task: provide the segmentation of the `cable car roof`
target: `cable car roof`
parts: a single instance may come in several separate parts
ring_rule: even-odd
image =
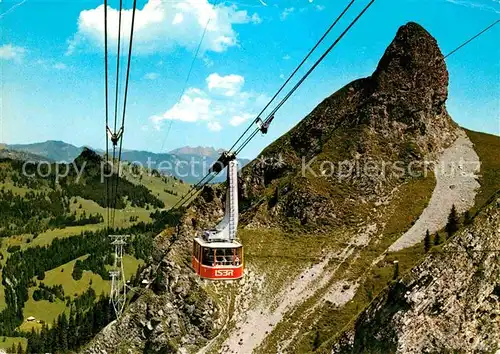
[[[208,242],[204,240],[201,238],[195,238],[195,241],[203,247],[214,248],[235,248],[242,247],[241,243],[237,241],[229,242]]]

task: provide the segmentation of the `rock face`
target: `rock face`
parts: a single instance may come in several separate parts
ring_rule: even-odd
[[[400,162],[403,169],[408,163],[433,158],[456,138],[456,126],[447,113],[445,103],[447,98],[448,74],[444,60],[435,39],[418,24],[410,23],[400,28],[395,38],[386,51],[372,76],[352,82],[325,100],[292,130],[263,151],[261,156],[243,170],[244,194],[254,208],[254,215],[246,221],[253,225],[275,224],[287,218],[298,219],[303,225],[311,223],[317,229],[327,220],[334,225],[357,216],[372,203],[380,202],[387,193],[404,180],[413,177],[397,171],[396,163]],[[264,207],[254,202],[266,192],[275,195],[275,200]],[[369,203],[359,208],[360,201]]]
[[[363,312],[356,322],[353,329],[345,333],[334,347],[333,353],[385,353],[390,352],[413,353],[440,353],[453,352],[476,353],[492,353],[500,348],[500,260],[498,251],[500,247],[500,191],[491,201],[475,218],[473,224],[461,231],[440,250],[429,255],[423,263],[412,270],[411,274],[395,285],[388,292],[376,299],[368,309]]]

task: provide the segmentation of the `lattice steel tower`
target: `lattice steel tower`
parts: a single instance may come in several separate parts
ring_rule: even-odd
[[[123,261],[124,247],[126,244],[126,240],[130,235],[110,235],[108,236],[114,240],[110,243],[114,246],[114,262],[113,269],[109,272],[111,279],[111,287],[110,302],[112,303],[117,319],[121,315],[125,306],[127,293],[127,286],[125,277]]]

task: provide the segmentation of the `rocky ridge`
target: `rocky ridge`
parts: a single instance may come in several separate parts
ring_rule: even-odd
[[[396,167],[406,166],[410,162],[421,162],[435,159],[441,151],[455,140],[457,127],[448,114],[445,107],[448,91],[448,74],[443,56],[434,38],[417,23],[409,23],[400,28],[395,38],[386,51],[372,76],[352,82],[319,104],[308,116],[289,132],[265,149],[259,157],[242,171],[243,196],[249,199],[253,209],[248,212],[245,221],[252,226],[259,227],[289,222],[290,218],[298,220],[302,225],[310,224],[316,231],[324,225],[339,225],[350,219],[356,220],[384,198],[388,193],[403,182],[411,178],[406,171],[398,172]],[[264,194],[274,194],[277,200],[266,205],[258,200]]]
[[[500,256],[498,252],[500,248],[500,190],[485,208],[478,213],[472,224],[461,231],[441,249],[435,251],[400,281],[392,286],[384,295],[379,297],[358,318],[353,329],[346,332],[334,346],[332,353],[351,353],[355,352],[376,353],[396,352],[406,353],[455,352],[478,353],[493,353],[500,349]]]

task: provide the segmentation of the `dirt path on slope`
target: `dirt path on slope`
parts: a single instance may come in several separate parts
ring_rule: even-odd
[[[389,247],[389,252],[397,251],[415,245],[424,239],[427,229],[432,234],[441,229],[446,225],[448,216],[453,203],[460,214],[473,206],[477,190],[480,186],[477,180],[477,174],[480,168],[480,161],[478,156],[473,147],[473,145],[463,130],[460,130],[458,139],[448,148],[441,155],[435,169],[436,182],[436,186],[433,192],[429,203],[416,222],[408,231]]]
[[[279,294],[276,297],[277,306],[257,307],[248,311],[243,321],[236,324],[236,329],[231,332],[228,339],[223,344],[220,351],[222,353],[234,353],[249,354],[257,347],[283,318],[286,312],[300,304],[307,299],[315,294],[318,289],[325,286],[332,276],[332,272],[326,269],[332,257],[325,257],[320,263],[316,264],[302,272],[298,277]],[[341,263],[351,255],[355,248],[350,245],[343,250],[340,255],[335,256],[341,259]]]

